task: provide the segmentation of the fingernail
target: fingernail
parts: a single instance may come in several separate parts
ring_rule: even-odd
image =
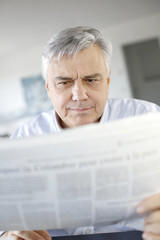
[[[151,240],[152,239],[148,234],[144,233],[143,232],[142,237],[143,239],[146,240]]]
[[[144,213],[145,211],[145,207],[141,205],[137,207],[137,213]]]
[[[142,237],[143,239],[148,240],[149,240],[148,234],[144,233],[143,232]]]
[[[145,233],[143,233],[142,236],[143,239],[148,240],[147,238],[147,234]]]

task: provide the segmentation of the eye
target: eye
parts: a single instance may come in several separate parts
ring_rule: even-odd
[[[86,79],[86,82],[90,83],[94,83],[98,80],[94,79]]]
[[[65,81],[66,82],[60,82],[59,85],[67,85],[69,83]]]
[[[64,87],[70,86],[72,83],[72,81],[61,81],[57,83],[57,85],[59,88]]]

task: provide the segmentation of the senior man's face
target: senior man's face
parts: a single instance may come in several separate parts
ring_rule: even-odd
[[[62,57],[62,58],[59,62],[56,56],[53,58],[53,62],[49,64],[48,71],[48,80],[46,84],[47,93],[53,104],[54,108],[60,119],[62,127],[73,127],[91,123],[98,122],[102,116],[105,106],[107,100],[110,80],[108,72],[107,72],[105,60],[101,49],[96,45],[94,45],[84,50],[81,50],[77,55],[70,58],[66,56]]]

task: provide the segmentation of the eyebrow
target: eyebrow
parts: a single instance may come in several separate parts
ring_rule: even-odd
[[[83,79],[87,79],[96,78],[101,78],[103,76],[101,74],[97,73],[94,74],[85,76],[84,75]]]
[[[54,79],[59,80],[74,80],[70,77],[68,77],[58,76]]]
[[[96,74],[87,75],[83,77],[83,79],[87,79],[100,78],[102,77],[102,75],[98,73],[94,73]],[[67,80],[65,81],[70,80],[74,80],[72,77],[58,76],[54,79],[59,80],[65,80],[63,81]]]

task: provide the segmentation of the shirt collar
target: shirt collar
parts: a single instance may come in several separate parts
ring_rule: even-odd
[[[57,132],[59,132],[63,129],[60,124],[60,118],[56,112],[55,111],[54,109],[54,114],[55,124]]]
[[[107,122],[105,121],[109,119],[109,115],[110,109],[108,100],[107,100],[105,108],[102,116],[100,120],[100,124],[101,123]]]

